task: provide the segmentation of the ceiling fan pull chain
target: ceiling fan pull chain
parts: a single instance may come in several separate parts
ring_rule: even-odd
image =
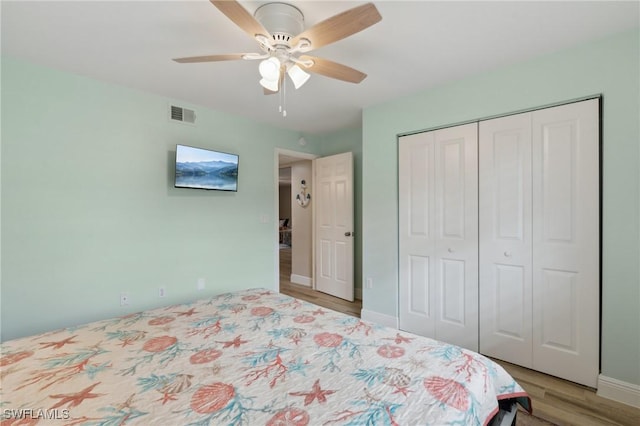
[[[283,108],[282,107],[283,93],[283,89],[282,87],[278,87],[282,90],[279,90],[278,94],[279,102],[279,113],[282,113]]]
[[[282,92],[281,96],[282,100],[281,102],[282,106],[281,105],[282,112],[282,116],[285,117],[287,116],[286,107],[286,80],[284,77],[282,80]]]

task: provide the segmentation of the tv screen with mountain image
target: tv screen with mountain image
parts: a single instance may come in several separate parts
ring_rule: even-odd
[[[176,150],[175,187],[184,188],[192,188],[212,190],[233,191],[237,191],[238,167],[238,155],[181,145],[177,145]]]

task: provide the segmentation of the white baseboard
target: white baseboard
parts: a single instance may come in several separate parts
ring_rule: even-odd
[[[373,311],[362,309],[361,312],[361,318],[365,320],[380,324],[389,327],[397,329],[399,325],[397,317],[384,314]]]
[[[640,385],[629,383],[616,379],[600,375],[598,376],[597,395],[609,399],[629,405],[640,409]]]
[[[293,283],[298,284],[309,287],[312,287],[312,281],[310,277],[303,276],[295,274],[291,274],[290,278],[290,282]]]

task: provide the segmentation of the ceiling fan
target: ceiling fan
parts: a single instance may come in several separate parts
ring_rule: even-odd
[[[261,6],[251,15],[239,2],[232,0],[210,0],[212,4],[258,43],[262,53],[241,53],[177,58],[173,60],[179,63],[193,63],[235,60],[261,60],[259,67],[261,78],[260,83],[264,88],[265,94],[277,93],[284,84],[285,74],[289,76],[296,89],[302,86],[311,76],[305,71],[352,83],[360,83],[367,75],[347,66],[325,59],[303,54],[355,34],[379,22],[382,18],[375,6],[369,3],[353,8],[329,18],[305,30],[303,13],[297,8],[289,4],[280,2],[267,3]]]

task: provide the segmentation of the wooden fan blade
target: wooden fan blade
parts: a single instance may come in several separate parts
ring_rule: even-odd
[[[189,63],[212,62],[221,61],[238,60],[243,59],[244,54],[225,54],[221,55],[216,55],[200,56],[190,57],[178,58],[172,59],[176,62],[181,63]]]
[[[310,67],[302,67],[307,71],[344,81],[358,84],[368,76],[366,74],[352,68],[332,61],[320,58],[303,55],[299,59],[303,61],[311,60],[314,64]]]
[[[316,49],[323,46],[337,41],[361,31],[380,21],[382,17],[373,3],[369,3],[346,11],[325,20],[317,24],[298,35],[291,42],[291,46],[296,46],[300,39],[305,38],[311,41],[311,48]]]
[[[244,31],[252,38],[259,34],[264,35],[271,40],[271,36],[261,23],[255,19],[253,15],[248,12],[241,4],[233,0],[209,0],[212,4],[233,22]]]

